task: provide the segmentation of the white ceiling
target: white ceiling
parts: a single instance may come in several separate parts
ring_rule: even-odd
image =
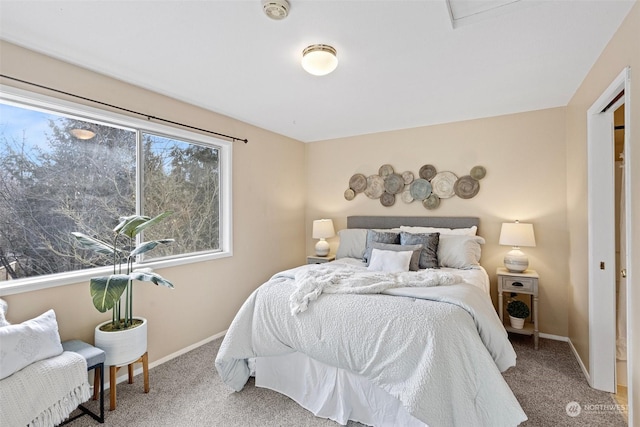
[[[264,16],[260,0],[209,1],[119,1],[109,0],[62,1],[0,0],[0,38],[84,67],[305,142],[513,113],[566,105],[632,6],[635,0],[494,0],[486,3],[499,3],[489,13],[468,15],[473,2],[461,0],[458,6],[463,16],[453,26],[446,0],[334,1],[291,0],[290,16],[279,22]],[[324,77],[309,76],[300,66],[301,51],[313,43],[331,44],[338,50],[338,70]]]

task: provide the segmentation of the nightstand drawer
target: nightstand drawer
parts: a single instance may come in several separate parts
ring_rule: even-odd
[[[509,277],[503,277],[503,285],[502,287],[503,291],[509,291],[511,290],[516,291],[534,293],[534,279],[529,278]]]

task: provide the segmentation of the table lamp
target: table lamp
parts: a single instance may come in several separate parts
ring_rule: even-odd
[[[510,272],[523,272],[528,268],[529,264],[528,258],[520,249],[521,246],[530,247],[536,247],[533,225],[516,221],[513,223],[503,223],[500,235],[499,244],[502,245],[512,246],[512,250],[507,253],[504,258],[504,265]]]
[[[330,245],[325,239],[335,236],[335,232],[332,220],[330,219],[322,219],[318,220],[313,220],[313,226],[312,237],[319,240],[315,246],[316,256],[328,256],[330,249]]]

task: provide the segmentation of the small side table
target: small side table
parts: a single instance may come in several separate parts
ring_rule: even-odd
[[[534,336],[534,348],[538,350],[539,338],[538,298],[538,284],[539,276],[535,270],[527,270],[521,273],[510,272],[505,267],[499,267],[496,272],[498,279],[498,299],[499,317],[508,332]],[[506,325],[503,313],[505,309],[503,298],[503,292],[519,294],[529,295],[531,300],[531,310],[530,323],[525,323],[524,329],[517,329],[510,326],[508,320],[508,314]]]
[[[335,255],[330,254],[326,256],[314,256],[316,255],[311,256],[307,256],[307,264],[320,264],[333,261],[335,260]]]
[[[79,405],[78,409],[82,410],[82,413],[69,418],[59,425],[64,425],[84,415],[89,415],[100,423],[104,423],[104,363],[106,356],[103,350],[79,340],[71,340],[62,342],[63,351],[71,351],[79,354],[86,359],[87,367],[87,371],[94,370],[94,381],[93,400],[98,400],[98,395],[100,400],[99,405],[99,414],[94,413],[83,405]]]

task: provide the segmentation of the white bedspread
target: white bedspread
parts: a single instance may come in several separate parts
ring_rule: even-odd
[[[395,288],[384,291],[398,296],[375,294],[323,294],[305,311],[292,316],[288,299],[296,290],[295,274],[303,270],[321,268],[317,266],[305,266],[278,274],[254,292],[242,306],[227,333],[216,358],[216,367],[224,382],[237,391],[241,390],[249,377],[248,358],[280,355],[298,351],[325,364],[342,368],[363,376],[400,401],[410,414],[431,426],[516,426],[527,417],[499,372],[515,364],[515,353],[489,299],[479,288],[465,284],[416,288]]]
[[[60,355],[36,362],[0,381],[0,426],[18,426],[41,427],[59,425],[80,404],[88,400],[91,396],[88,382],[86,360],[75,352],[64,352]]]

